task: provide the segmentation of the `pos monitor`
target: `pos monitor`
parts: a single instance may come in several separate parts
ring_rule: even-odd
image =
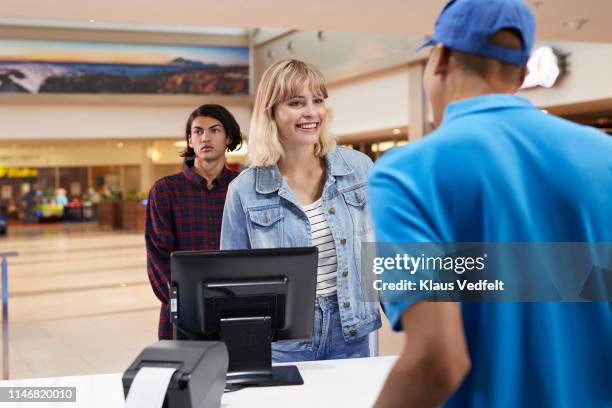
[[[171,318],[174,328],[174,338],[178,340],[223,340],[227,345],[229,356],[229,365],[226,381],[229,386],[263,386],[304,384],[296,366],[272,367],[271,341],[290,339],[306,339],[312,336],[318,253],[316,247],[298,248],[210,251],[174,251],[171,256],[171,279],[170,290]]]

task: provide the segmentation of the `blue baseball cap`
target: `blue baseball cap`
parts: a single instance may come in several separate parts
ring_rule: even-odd
[[[435,31],[432,37],[417,49],[441,43],[446,47],[467,53],[495,59],[514,65],[526,66],[535,36],[535,21],[534,17],[524,0],[451,0],[446,5],[438,17],[435,26]],[[523,49],[514,49],[496,45],[489,42],[490,36],[503,29],[514,29],[521,35],[523,43]]]

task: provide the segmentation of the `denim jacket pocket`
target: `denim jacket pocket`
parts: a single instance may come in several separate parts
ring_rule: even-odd
[[[369,213],[367,191],[365,185],[346,191],[342,192],[342,195],[346,203],[353,222],[353,229],[355,234],[369,233],[372,229]]]
[[[352,206],[357,207],[364,207],[367,202],[367,192],[365,186],[361,186],[342,193],[344,197],[346,203]]]
[[[282,222],[283,214],[279,204],[270,206],[248,209],[250,239],[252,248],[259,248],[282,247]]]

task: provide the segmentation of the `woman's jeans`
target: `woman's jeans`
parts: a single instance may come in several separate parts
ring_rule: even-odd
[[[291,340],[272,342],[272,357],[274,363],[315,360],[336,359],[366,357],[370,356],[368,335],[346,343],[343,337],[338,303],[336,295],[315,298],[313,338],[308,340]]]

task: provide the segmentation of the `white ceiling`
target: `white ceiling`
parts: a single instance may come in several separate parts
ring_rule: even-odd
[[[93,28],[104,23],[117,23],[152,24],[170,26],[215,27],[290,27],[294,29],[361,32],[388,32],[418,34],[431,34],[435,18],[446,0],[308,0],[304,1],[286,0],[174,0],[170,2],[163,0],[107,0],[103,1],[79,0],[55,0],[44,4],[37,0],[3,0],[0,23],[7,23],[6,17],[22,19],[60,19],[85,23]],[[612,42],[612,0],[528,0],[538,21],[538,40],[593,41]],[[581,18],[590,20],[579,30],[570,30],[565,22]]]

